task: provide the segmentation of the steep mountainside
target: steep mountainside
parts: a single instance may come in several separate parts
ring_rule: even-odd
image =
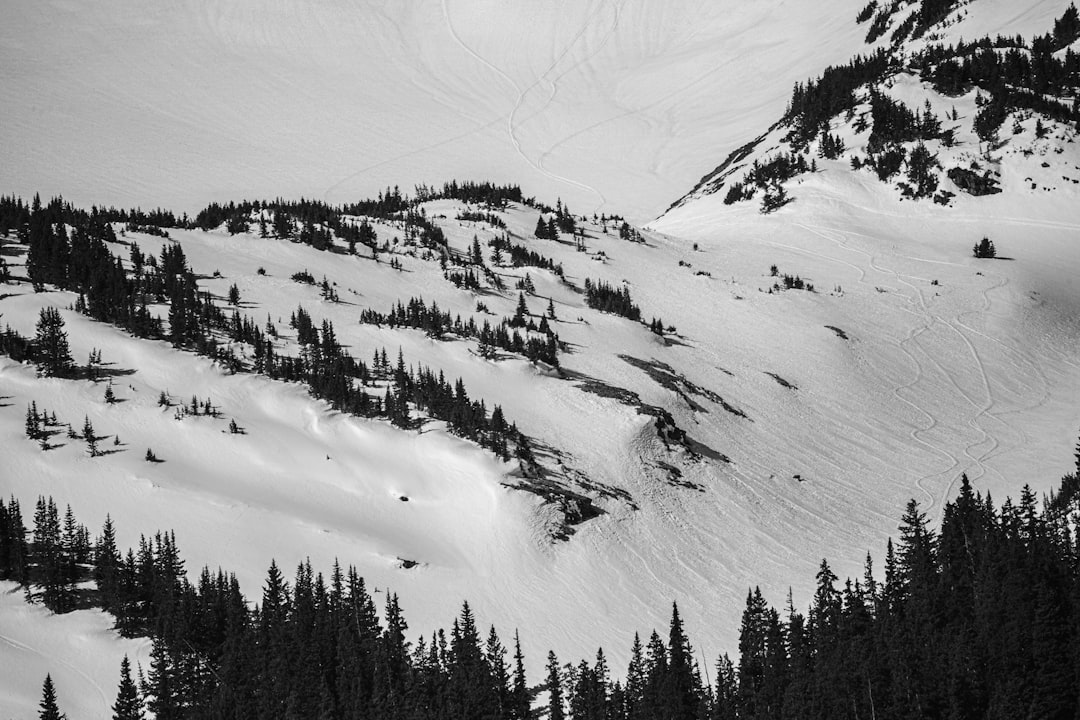
[[[68,504],[95,534],[110,513],[124,549],[158,529],[174,529],[189,571],[222,565],[256,598],[271,559],[289,570],[307,558],[324,573],[336,557],[359,568],[379,601],[396,591],[416,634],[447,625],[466,597],[482,623],[520,631],[534,677],[549,646],[567,660],[591,656],[602,642],[620,667],[633,632],[664,626],[673,599],[707,662],[733,647],[748,586],[805,606],[822,556],[840,576],[860,574],[864,552],[879,549],[911,496],[935,520],[966,472],[976,490],[1003,500],[1028,478],[1040,492],[1072,466],[1080,379],[1080,233],[1074,36],[1064,2],[891,3],[860,12],[861,3],[716,5],[712,3],[446,3],[425,8],[206,4],[193,1],[145,18],[114,2],[90,11],[65,5],[66,43],[44,37],[47,9],[19,7],[4,30],[0,81],[24,102],[0,128],[0,184],[6,192],[58,191],[78,203],[166,205],[177,213],[93,214],[43,200],[40,210],[4,198],[0,220],[2,341],[0,360],[0,491],[30,508],[40,494]],[[52,672],[70,717],[107,717],[123,651],[145,659],[146,645],[105,639],[98,614],[53,618],[23,609],[5,596],[0,623],[41,626],[0,633],[0,662],[21,670],[0,680],[0,715],[32,714],[45,672]],[[50,306],[62,317],[77,368],[50,378],[24,343]],[[621,219],[653,216],[701,173],[701,157],[754,139],[644,230]],[[63,647],[72,634],[110,658],[106,674]],[[28,438],[27,407],[57,414],[57,423]],[[497,186],[440,183],[476,173],[496,178]],[[94,455],[79,435],[86,419],[101,439]],[[239,197],[317,197],[314,201],[239,202]],[[983,237],[993,242],[998,258],[973,257]],[[71,113],[36,118],[36,106],[65,106]],[[870,24],[887,28],[867,45]]]

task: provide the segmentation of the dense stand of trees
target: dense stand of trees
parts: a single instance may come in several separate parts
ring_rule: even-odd
[[[911,56],[908,64],[921,72],[923,79],[932,82],[938,91],[950,95],[960,95],[976,85],[988,93],[993,101],[1008,109],[1027,108],[1063,122],[1075,123],[1080,120],[1080,105],[1046,97],[1073,97],[1080,82],[1080,57],[1070,49],[1062,56],[1054,55],[1080,38],[1080,16],[1074,4],[1070,5],[1056,21],[1052,31],[1026,42],[1020,37],[983,38],[954,45],[933,44]],[[847,65],[827,69],[819,80],[796,85],[785,118],[793,126],[789,139],[795,147],[804,147],[827,129],[830,118],[855,106],[855,90],[862,85],[873,83],[899,68],[897,60],[883,50],[867,58],[857,57]],[[934,23],[950,9],[951,0],[924,1],[917,15],[920,23]],[[918,137],[929,139],[924,131]]]
[[[494,326],[485,319],[479,326],[473,317],[464,322],[459,315],[455,317],[444,311],[434,301],[429,305],[421,298],[410,298],[407,304],[399,302],[386,314],[367,308],[360,314],[360,322],[393,327],[406,327],[421,330],[433,338],[442,339],[448,335],[476,339],[479,343],[481,356],[492,357],[496,348],[521,355],[532,361],[541,361],[554,366],[559,366],[558,353],[559,343],[557,334],[551,329],[548,315],[541,316],[538,324],[528,311],[521,293],[517,313],[511,318],[504,318]]]
[[[1080,14],[1071,3],[1050,32],[1026,42],[1020,37],[985,38],[951,45],[933,44],[911,55],[905,62],[882,48],[868,56],[858,56],[845,65],[827,68],[819,79],[795,84],[783,121],[790,129],[785,139],[793,150],[753,164],[743,179],[730,183],[724,201],[729,204],[753,198],[759,189],[766,191],[763,212],[777,207],[778,184],[813,169],[802,153],[820,137],[819,155],[833,160],[845,150],[842,142],[831,134],[830,123],[840,113],[852,111],[860,101],[857,91],[868,84],[873,125],[866,158],[853,157],[852,168],[871,167],[884,182],[899,173],[907,164],[907,181],[901,185],[907,197],[932,197],[938,188],[937,161],[922,142],[937,139],[950,146],[953,142],[953,129],[943,131],[940,121],[928,107],[916,112],[875,89],[873,85],[907,66],[945,95],[960,95],[975,87],[981,88],[980,105],[972,126],[981,141],[996,143],[999,129],[1009,113],[1022,108],[1080,128],[1080,56],[1068,47],[1080,37]],[[920,35],[951,12],[956,0],[925,0],[894,33],[894,42]],[[857,16],[860,23],[874,16],[870,35],[884,33],[897,4],[869,2]],[[920,143],[910,155],[903,143]]]
[[[632,301],[629,289],[625,286],[617,288],[602,280],[594,281],[589,278],[585,278],[586,304],[593,309],[618,315],[637,321],[641,321],[641,309]]]
[[[755,160],[742,180],[731,183],[724,199],[724,204],[731,204],[738,201],[752,199],[758,189],[773,190],[782,182],[795,176],[809,171],[811,167],[804,154],[797,152],[787,153],[781,152],[765,161]]]
[[[472,204],[479,204],[491,207],[502,207],[509,201],[532,206],[536,203],[534,199],[524,197],[519,186],[511,184],[499,185],[486,181],[478,182],[453,180],[443,184],[442,188],[437,188],[421,185],[415,187],[415,201],[419,203],[440,199],[453,199]]]
[[[564,275],[562,265],[525,246],[513,243],[507,234],[490,239],[488,245],[491,249],[493,264],[500,265],[505,259],[514,267],[536,267],[549,270],[560,277]]]
[[[737,661],[723,654],[705,675],[675,606],[665,635],[634,636],[625,674],[611,667],[602,648],[592,660],[564,665],[550,652],[545,677],[528,680],[517,632],[511,648],[493,627],[485,633],[466,602],[450,629],[410,638],[398,597],[387,590],[381,615],[358,571],[335,564],[327,576],[301,562],[291,581],[271,562],[258,604],[248,602],[233,575],[205,568],[189,581],[172,532],[141,538],[138,548],[120,553],[111,519],[93,544],[69,512],[61,530],[53,499],[39,498],[32,534],[24,526],[18,501],[0,502],[0,577],[25,584],[29,596],[60,612],[91,602],[113,613],[123,635],[151,635],[154,647],[140,694],[133,691],[130,667],[122,674],[116,705],[131,709],[143,702],[161,718],[309,717],[332,718],[561,718],[565,720],[695,720],[893,718],[1029,718],[1073,720],[1080,706],[1080,557],[1077,473],[1064,477],[1059,493],[1040,503],[1028,487],[999,507],[974,489],[964,476],[957,497],[945,505],[941,528],[931,528],[915,500],[910,501],[898,526],[898,540],[887,544],[882,575],[867,555],[864,576],[842,583],[822,560],[809,609],[799,612],[789,598],[782,611],[770,606],[758,588],[749,589],[740,625]],[[95,579],[94,589],[76,589],[72,579]]]
[[[817,138],[818,134],[829,129],[830,119],[856,105],[855,91],[861,86],[875,82],[898,67],[897,61],[886,51],[880,50],[866,57],[858,56],[845,65],[828,67],[817,80],[811,79],[795,85],[784,119],[790,124],[791,130],[787,139],[796,150],[803,149]]]
[[[337,341],[333,324],[324,320],[320,328],[301,307],[291,320],[302,350],[296,357],[278,352],[275,329],[268,321],[266,329],[237,310],[227,314],[207,291],[201,291],[180,244],[166,243],[159,258],[145,255],[135,242],[130,245],[130,271],[106,244],[117,240],[111,225],[100,213],[75,211],[58,199],[44,206],[35,198],[17,232],[28,245],[27,270],[37,289],[49,284],[79,293],[75,309],[97,320],[113,323],[140,337],[163,339],[217,360],[230,371],[256,371],[272,378],[305,383],[313,396],[326,400],[336,409],[364,417],[383,417],[404,428],[417,424],[413,408],[449,423],[451,432],[475,441],[503,457],[531,458],[527,438],[499,415],[488,414],[483,402],[470,399],[459,378],[456,385],[424,368],[406,368],[400,354],[397,370],[374,371],[350,355]],[[0,335],[0,350],[17,359],[35,361],[46,374],[65,374],[70,365],[60,314],[52,307],[42,312],[36,339],[31,340],[8,328]],[[515,332],[506,342],[514,352],[556,364],[557,341],[553,333],[525,339]],[[148,306],[168,303],[168,324],[152,313]],[[237,353],[238,346],[251,348],[250,360]],[[503,339],[496,329],[490,330],[495,343]],[[69,238],[67,230],[69,220],[75,223]],[[19,200],[8,207],[24,207]]]

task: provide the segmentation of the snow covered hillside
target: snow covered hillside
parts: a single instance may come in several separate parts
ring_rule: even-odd
[[[12,582],[0,582],[0,664],[4,671],[0,712],[6,718],[31,718],[37,716],[41,694],[41,687],[46,674],[50,674],[58,688],[58,702],[69,717],[109,717],[109,708],[115,700],[120,664],[124,655],[147,668],[147,640],[119,640],[113,628],[113,618],[100,610],[82,610],[62,615],[54,615],[40,605],[30,605],[24,602],[22,589]]]
[[[455,377],[533,438],[546,483],[589,498],[604,514],[573,526],[569,541],[561,542],[564,495],[550,495],[495,456],[428,423],[419,434],[333,412],[296,385],[226,370],[210,361],[62,310],[78,362],[97,347],[120,403],[105,402],[105,382],[36,378],[33,368],[0,358],[4,386],[5,490],[27,502],[50,493],[95,529],[111,512],[124,547],[157,528],[174,528],[191,570],[206,564],[234,569],[253,594],[272,557],[288,569],[307,557],[324,569],[337,557],[358,565],[372,587],[399,592],[417,632],[447,623],[459,598],[468,598],[483,621],[521,629],[534,663],[548,645],[569,657],[588,655],[599,643],[662,623],[668,601],[675,598],[707,655],[732,646],[746,586],[759,583],[774,598],[793,583],[803,599],[818,560],[829,555],[840,573],[855,574],[864,550],[879,550],[908,496],[938,510],[964,471],[997,497],[1016,492],[1018,477],[1046,488],[1068,463],[1077,374],[1071,265],[1059,261],[1073,233],[1044,228],[1018,251],[999,233],[999,246],[1017,260],[975,261],[968,240],[982,228],[971,219],[945,225],[956,240],[944,242],[924,217],[898,216],[890,254],[876,252],[883,228],[832,221],[828,202],[790,226],[777,215],[728,218],[720,235],[684,221],[699,245],[657,234],[619,238],[620,222],[581,221],[583,238],[535,239],[537,210],[519,205],[483,210],[507,226],[455,218],[478,207],[441,199],[422,206],[447,237],[452,256],[466,262],[477,236],[486,264],[507,289],[470,291],[447,281],[436,254],[407,239],[393,223],[371,222],[385,249],[377,264],[363,247],[355,257],[250,233],[169,229],[170,239],[128,231],[111,248],[126,258],[135,242],[149,256],[177,241],[206,289],[222,303],[235,283],[243,315],[277,325],[281,353],[299,352],[288,318],[302,305],[316,323],[332,321],[338,341],[362,360],[381,347]],[[359,315],[419,296],[456,316],[495,319],[512,315],[526,274],[535,291],[525,301],[535,319],[554,304],[562,370],[542,369],[509,352],[487,359],[472,339],[438,340],[418,330],[358,323]],[[24,410],[31,401],[77,427],[89,416],[107,453],[91,459],[83,442],[58,436],[47,452],[23,435]],[[585,307],[584,279],[628,288],[645,316],[677,328],[658,335],[640,323]],[[36,293],[20,282],[0,302],[4,322],[31,336],[41,307],[74,305],[72,292]],[[565,280],[546,270],[493,264],[487,242],[505,233],[562,266]],[[817,291],[770,292],[769,262],[813,282]],[[222,416],[183,416],[157,402],[164,391],[176,404],[209,399]],[[317,288],[324,276],[339,301],[326,300]],[[317,280],[314,286],[290,278],[303,270]],[[5,252],[19,277],[18,250]],[[164,463],[144,462],[147,447]],[[226,431],[232,419],[245,433]]]
[[[43,308],[59,308],[77,365],[100,350],[94,379],[41,377],[34,366],[0,354],[0,492],[30,508],[40,494],[68,504],[95,534],[110,513],[125,549],[156,529],[174,529],[190,574],[207,565],[236,572],[247,596],[256,597],[272,557],[288,573],[307,557],[322,572],[337,558],[360,569],[377,601],[396,591],[415,634],[447,626],[466,597],[482,624],[520,632],[533,677],[551,647],[566,661],[592,656],[600,643],[620,668],[634,632],[664,626],[673,599],[706,661],[733,649],[748,586],[805,607],[821,557],[842,577],[860,575],[867,550],[879,560],[905,502],[913,496],[935,521],[964,473],[999,502],[1026,483],[1046,492],[1072,467],[1080,390],[1080,149],[1065,93],[1045,93],[1065,109],[1008,108],[994,125],[992,93],[974,83],[944,92],[948,74],[910,61],[930,43],[1000,34],[1028,41],[1053,29],[1067,2],[980,0],[959,4],[918,39],[905,38],[878,78],[853,84],[849,107],[809,110],[819,123],[779,123],[793,86],[858,53],[883,48],[917,4],[888,3],[885,33],[867,45],[857,4],[644,2],[517,3],[453,0],[419,4],[181,3],[148,15],[113,0],[90,8],[56,3],[13,8],[0,34],[0,86],[19,99],[0,125],[0,192],[61,192],[71,202],[169,207],[192,216],[208,202],[307,195],[327,203],[214,206],[185,228],[115,223],[103,235],[161,327],[133,334],[79,312],[87,298],[34,276],[17,226],[0,243],[12,280],[0,286],[0,323],[31,339]],[[71,717],[107,717],[122,653],[146,659],[143,644],[104,639],[100,614],[53,617],[19,606],[17,592],[0,603],[0,666],[22,669],[0,675],[0,717],[26,716],[49,670]],[[266,372],[266,347],[300,365],[339,350],[364,363],[363,391],[392,409],[361,418],[312,396],[307,385]],[[404,423],[390,398],[401,377],[424,366],[517,426],[534,464],[512,431],[470,439],[460,415],[410,404]],[[189,337],[169,342],[183,291],[154,289],[180,247],[206,314],[221,310],[216,363]],[[435,189],[405,190],[455,177],[519,183],[529,197],[487,203]],[[24,419],[29,404],[59,416],[52,436],[28,439]],[[97,457],[61,426],[81,428],[88,418],[102,442]],[[348,205],[396,183],[411,197]],[[82,639],[109,663],[103,670],[84,647],[72,656],[63,644]],[[658,214],[722,157],[730,158],[663,214]],[[972,257],[981,238],[993,240],[998,258]],[[611,213],[653,220],[644,230]]]

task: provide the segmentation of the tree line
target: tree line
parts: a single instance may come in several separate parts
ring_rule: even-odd
[[[1072,720],[1080,707],[1080,549],[1075,528],[1080,515],[1077,472],[1040,503],[1028,486],[998,507],[963,476],[957,497],[945,504],[941,526],[933,529],[916,501],[910,501],[899,523],[897,540],[886,544],[883,576],[867,555],[863,577],[841,583],[823,559],[808,610],[796,610],[790,596],[781,611],[770,605],[758,588],[749,588],[740,625],[736,660],[721,654],[710,673],[700,663],[675,605],[666,634],[634,635],[625,674],[612,668],[602,647],[592,659],[563,665],[551,651],[543,678],[527,678],[518,632],[509,646],[493,626],[485,634],[467,602],[449,629],[412,637],[397,595],[386,591],[382,613],[356,569],[335,563],[326,577],[303,561],[291,581],[271,562],[258,604],[244,598],[234,575],[204,568],[195,582],[189,581],[172,532],[141,538],[138,548],[120,554],[109,518],[92,546],[69,511],[61,530],[53,499],[39,498],[31,541],[17,499],[0,504],[0,577],[22,583],[30,596],[61,612],[78,604],[59,599],[72,592],[113,614],[121,634],[152,636],[151,664],[134,698],[161,718],[310,717],[333,718],[553,718],[557,720],[698,720],[892,718],[1030,718]],[[117,705],[132,707],[130,670],[122,674]],[[73,574],[97,581],[92,590],[70,583]]]

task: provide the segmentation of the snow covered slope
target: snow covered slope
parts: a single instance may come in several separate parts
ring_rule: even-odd
[[[112,618],[101,611],[82,610],[63,615],[53,615],[42,607],[24,603],[22,590],[14,583],[0,582],[0,665],[3,669],[3,683],[0,687],[0,713],[6,718],[32,718],[38,715],[42,684],[47,673],[51,675],[57,689],[59,707],[71,718],[110,717],[120,675],[120,664],[124,654],[133,662],[148,668],[148,641],[119,639],[112,629]]]
[[[792,83],[828,64],[843,61],[860,46],[862,31],[852,23],[858,0],[830,0],[826,3],[615,0],[570,1],[431,0],[407,3],[280,0],[186,1],[148,6],[123,0],[87,4],[51,0],[7,6],[0,32],[0,92],[6,101],[0,129],[0,190],[27,195],[60,193],[79,204],[158,205],[191,212],[221,197],[307,196],[338,202],[372,195],[388,185],[441,182],[452,177],[519,182],[543,198],[561,196],[583,211],[601,208],[644,220],[658,213],[701,175],[701,149],[727,149],[781,112]]]
[[[399,592],[415,632],[449,623],[459,599],[468,598],[483,621],[521,630],[533,663],[551,646],[565,657],[586,656],[602,642],[621,663],[618,639],[662,624],[669,600],[678,600],[690,631],[707,656],[731,648],[746,586],[759,583],[774,598],[793,584],[801,604],[821,557],[831,557],[839,574],[855,574],[866,549],[877,553],[909,496],[936,513],[964,470],[999,499],[1027,479],[1043,489],[1069,465],[1077,390],[1074,268],[1065,257],[1073,229],[1044,227],[1015,252],[998,229],[999,246],[1017,260],[975,262],[969,240],[984,229],[978,221],[898,212],[869,226],[857,219],[835,220],[836,198],[824,184],[814,213],[803,200],[769,217],[740,207],[718,227],[715,216],[685,217],[677,230],[699,243],[648,232],[641,243],[618,238],[613,225],[586,222],[586,253],[572,243],[528,238],[538,213],[517,205],[497,214],[517,240],[562,264],[568,281],[580,288],[586,278],[626,285],[644,312],[678,328],[661,339],[638,323],[586,308],[582,296],[546,270],[499,268],[509,288],[528,271],[537,291],[527,302],[536,314],[554,299],[557,332],[572,350],[562,355],[563,379],[518,359],[484,360],[473,340],[436,341],[417,331],[356,323],[359,313],[420,295],[455,314],[480,317],[478,299],[497,317],[513,313],[516,292],[474,294],[444,281],[438,262],[402,242],[393,255],[402,269],[300,245],[251,235],[171,230],[209,291],[220,298],[236,283],[244,312],[260,322],[268,315],[291,344],[288,316],[302,303],[316,321],[332,319],[340,342],[362,359],[381,346],[464,379],[470,393],[502,408],[541,448],[542,460],[568,488],[589,496],[606,513],[577,526],[569,542],[551,542],[556,507],[520,489],[512,466],[430,424],[419,435],[332,412],[297,387],[248,375],[228,375],[208,361],[64,312],[76,359],[99,347],[121,403],[105,404],[103,382],[37,379],[31,369],[0,358],[4,400],[5,491],[30,502],[40,493],[52,494],[95,529],[111,512],[124,546],[156,528],[175,528],[190,570],[208,564],[236,570],[247,593],[255,595],[271,557],[288,569],[307,557],[324,569],[337,557],[358,565],[372,587]],[[113,453],[90,459],[78,440],[44,452],[21,432],[25,407],[31,400],[77,426],[88,415]],[[23,283],[0,302],[5,322],[30,335],[40,307],[72,305],[72,293],[34,293]],[[503,231],[455,217],[464,207],[455,200],[425,205],[456,251],[467,253],[474,234],[485,241]],[[182,418],[156,404],[162,390],[178,400],[210,397],[224,416]],[[767,293],[772,262],[815,283],[818,292]],[[689,448],[661,441],[648,407],[664,408],[693,441]],[[893,207],[892,187],[853,184],[841,193],[872,207]],[[323,301],[316,288],[288,279],[303,269],[335,284],[341,303]],[[128,232],[148,253],[171,241]],[[393,226],[375,224],[380,237],[392,242]],[[225,432],[232,417],[247,434]],[[143,462],[148,446],[164,463]],[[878,251],[884,231],[890,251]]]
[[[1071,466],[1080,389],[1077,185],[1056,179],[1080,163],[1064,127],[1053,128],[1054,143],[1035,137],[1034,116],[994,156],[1003,192],[983,199],[955,192],[949,206],[904,199],[898,185],[849,168],[867,140],[841,115],[829,128],[847,143],[847,155],[784,183],[794,202],[761,216],[758,200],[725,205],[723,192],[698,192],[656,221],[640,243],[618,237],[618,224],[591,217],[594,206],[640,218],[654,215],[730,150],[765,131],[781,114],[792,84],[864,48],[855,7],[754,3],[734,9],[707,3],[471,3],[449,0],[439,5],[364,5],[357,18],[338,5],[179,5],[147,18],[116,2],[95,9],[54,5],[17,8],[2,41],[4,89],[39,102],[18,108],[0,128],[4,191],[63,191],[71,200],[194,208],[207,200],[306,193],[338,202],[381,187],[472,175],[517,181],[545,201],[560,195],[585,218],[585,247],[533,237],[537,208],[514,204],[497,213],[515,240],[563,265],[568,283],[546,270],[497,268],[509,289],[529,271],[532,314],[555,304],[563,375],[516,358],[484,359],[474,340],[437,341],[415,330],[357,323],[360,313],[419,296],[467,319],[512,315],[518,293],[460,290],[391,223],[373,223],[402,270],[380,263],[250,234],[169,230],[219,302],[236,283],[244,312],[261,324],[269,316],[296,352],[288,317],[300,303],[360,359],[381,346],[456,377],[534,438],[554,483],[587,496],[604,512],[558,543],[559,507],[528,491],[515,467],[429,423],[417,434],[339,414],[293,385],[223,371],[206,360],[63,311],[77,361],[100,348],[122,403],[107,406],[102,383],[36,378],[33,369],[0,357],[2,485],[28,508],[39,493],[52,494],[95,530],[111,512],[125,547],[156,528],[174,528],[190,571],[207,564],[233,569],[253,597],[272,557],[286,570],[307,557],[324,571],[335,557],[358,566],[371,587],[398,592],[414,633],[447,625],[463,598],[504,633],[518,626],[533,669],[550,646],[565,660],[592,655],[599,644],[621,665],[633,631],[664,625],[670,600],[678,600],[689,633],[708,659],[733,648],[746,587],[756,584],[775,602],[794,584],[796,604],[804,605],[820,558],[828,556],[839,576],[858,574],[867,549],[878,557],[908,497],[937,514],[964,472],[999,500],[1026,482],[1045,491]],[[77,425],[87,415],[114,453],[91,459],[77,440],[44,453],[23,435],[23,413],[31,400]],[[994,0],[976,0],[961,9],[977,32],[1043,32],[1063,7],[1036,1],[1021,12]],[[955,105],[965,130],[941,158],[968,162],[982,156],[969,132],[975,97],[937,98],[914,77],[897,76],[888,92],[916,107],[929,98],[942,116]],[[660,337],[638,323],[587,308],[580,290],[587,278],[627,288],[644,313],[678,329]],[[443,199],[423,207],[461,255],[503,231],[486,223],[455,219],[466,206]],[[71,292],[34,293],[23,283],[3,289],[2,321],[30,335],[40,307],[73,305]],[[161,391],[181,400],[210,397],[225,415],[180,419],[156,404]],[[87,29],[64,44],[42,36],[48,9]],[[0,688],[0,715],[24,713],[28,694],[19,675]],[[289,278],[302,269],[337,286],[337,304]],[[986,235],[1008,259],[975,260],[971,245]],[[167,240],[131,232],[124,238],[155,254]],[[779,130],[753,149],[748,161],[781,148]],[[88,701],[79,717],[107,717],[107,707]],[[34,37],[66,65],[41,63]],[[815,287],[780,291],[785,273]],[[59,105],[70,115],[40,117],[32,108]],[[661,409],[671,417],[664,438],[656,432]],[[673,444],[672,423],[691,439]],[[149,446],[165,463],[143,462]],[[230,417],[247,433],[226,433]],[[9,646],[0,663],[20,662]]]

